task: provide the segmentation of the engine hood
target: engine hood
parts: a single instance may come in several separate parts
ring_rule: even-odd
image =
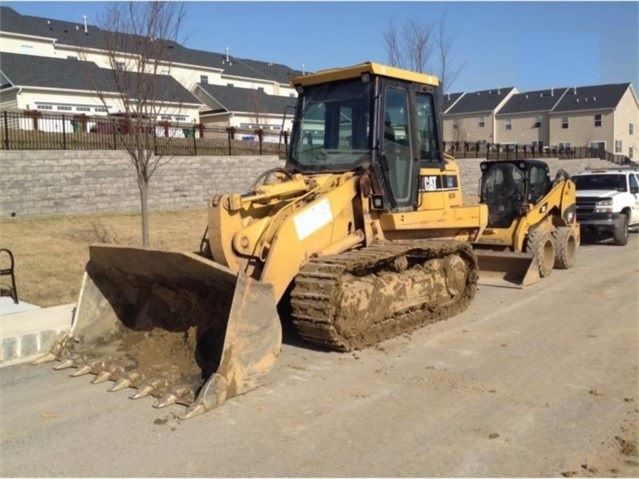
[[[576,193],[577,198],[584,197],[612,198],[617,196],[623,192],[611,190],[577,190]]]

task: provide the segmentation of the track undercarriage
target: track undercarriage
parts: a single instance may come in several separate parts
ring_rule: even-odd
[[[475,294],[478,276],[477,261],[469,244],[453,241],[424,241],[377,242],[366,248],[332,256],[314,258],[305,265],[297,276],[291,295],[292,316],[295,328],[303,339],[323,347],[346,351],[364,348],[424,325],[451,317],[467,308]]]

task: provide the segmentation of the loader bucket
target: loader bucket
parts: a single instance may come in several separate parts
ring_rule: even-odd
[[[128,247],[100,245],[90,247],[90,259],[87,265],[75,317],[70,333],[55,343],[48,358],[61,361],[54,369],[77,368],[72,376],[95,373],[94,383],[111,380],[116,382],[110,390],[138,388],[131,398],[139,398],[150,394],[158,398],[154,406],[161,407],[178,402],[188,406],[181,418],[189,418],[221,405],[226,399],[259,387],[274,363],[281,346],[281,327],[271,284],[262,283],[195,254],[140,249]]]
[[[497,251],[485,249],[475,249],[474,251],[478,259],[479,273],[479,279],[478,284],[483,285],[510,287],[524,287],[536,283],[540,280],[539,269],[536,256],[532,253],[515,252],[507,251]]]

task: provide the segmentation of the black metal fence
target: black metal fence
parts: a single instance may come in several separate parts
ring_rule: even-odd
[[[24,112],[0,111],[0,136],[3,150],[125,150],[133,135],[139,132],[150,135],[155,153],[159,155],[184,156],[197,155],[278,155],[285,158],[288,149],[289,132],[263,129],[247,130],[230,127],[172,122],[146,122],[142,125],[136,120],[128,121],[122,117],[52,114],[44,113],[40,111],[29,110]]]
[[[140,127],[137,121],[115,116],[97,116],[54,114],[44,113],[38,109],[18,112],[0,111],[0,136],[3,150],[61,149],[66,150],[125,150],[131,135],[141,128],[151,135],[155,154],[177,156],[206,155],[277,155],[284,159],[288,151],[289,133],[285,131],[265,129],[247,130],[220,126],[162,121],[146,123]],[[519,158],[597,158],[620,164],[631,163],[630,159],[623,155],[617,155],[601,149],[586,146],[570,148],[550,146],[499,144],[454,141],[443,143],[444,151],[458,158],[512,159]]]
[[[609,161],[618,164],[624,164],[631,163],[631,159],[624,155],[614,154],[603,149],[586,146],[580,147],[567,147],[526,145],[496,144],[477,142],[459,142],[443,142],[444,151],[457,158],[482,158],[498,160],[502,160],[526,158],[538,159],[549,158],[569,159],[584,158],[596,158]]]

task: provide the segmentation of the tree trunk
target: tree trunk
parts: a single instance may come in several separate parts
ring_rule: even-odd
[[[149,229],[148,206],[148,190],[149,184],[147,179],[142,175],[138,173],[138,185],[140,196],[141,215],[142,229],[142,242],[144,247],[148,249],[149,247]]]

